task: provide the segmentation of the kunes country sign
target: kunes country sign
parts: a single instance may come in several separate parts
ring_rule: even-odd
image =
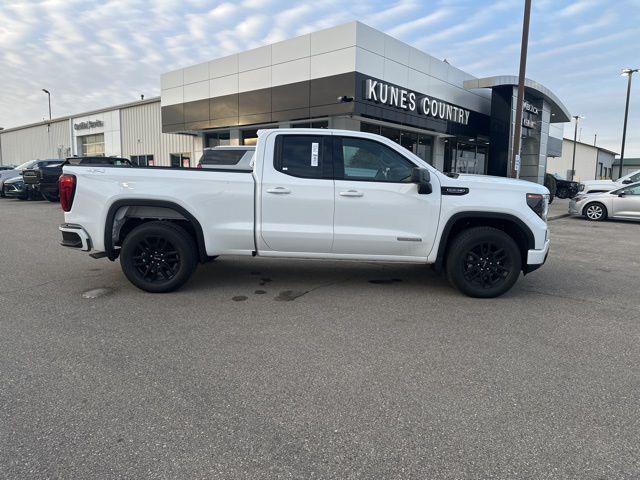
[[[395,86],[384,83],[377,80],[367,79],[364,93],[365,99],[428,116],[467,125],[469,121],[470,111],[462,108],[434,98]]]

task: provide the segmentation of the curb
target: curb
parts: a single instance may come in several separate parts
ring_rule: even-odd
[[[551,221],[560,219],[569,217],[572,215],[568,213],[560,215],[557,216],[551,217],[550,216],[547,220],[547,221]]]

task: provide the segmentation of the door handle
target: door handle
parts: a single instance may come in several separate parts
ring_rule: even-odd
[[[274,188],[269,188],[266,190],[268,193],[277,194],[288,194],[292,192],[287,188],[283,187],[272,187]]]
[[[347,190],[349,191],[345,191],[339,192],[339,195],[345,197],[361,197],[365,194],[364,193],[356,190]]]

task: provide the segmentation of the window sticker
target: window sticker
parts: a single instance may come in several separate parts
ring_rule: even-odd
[[[317,167],[318,165],[319,145],[319,143],[315,142],[312,143],[311,154],[311,166],[313,167]]]

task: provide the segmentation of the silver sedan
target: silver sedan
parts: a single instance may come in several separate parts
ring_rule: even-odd
[[[615,218],[636,220],[640,220],[640,182],[605,192],[590,194],[580,194],[570,201],[569,209],[569,213],[578,215],[582,215],[587,219],[593,221],[600,221],[610,218]]]

